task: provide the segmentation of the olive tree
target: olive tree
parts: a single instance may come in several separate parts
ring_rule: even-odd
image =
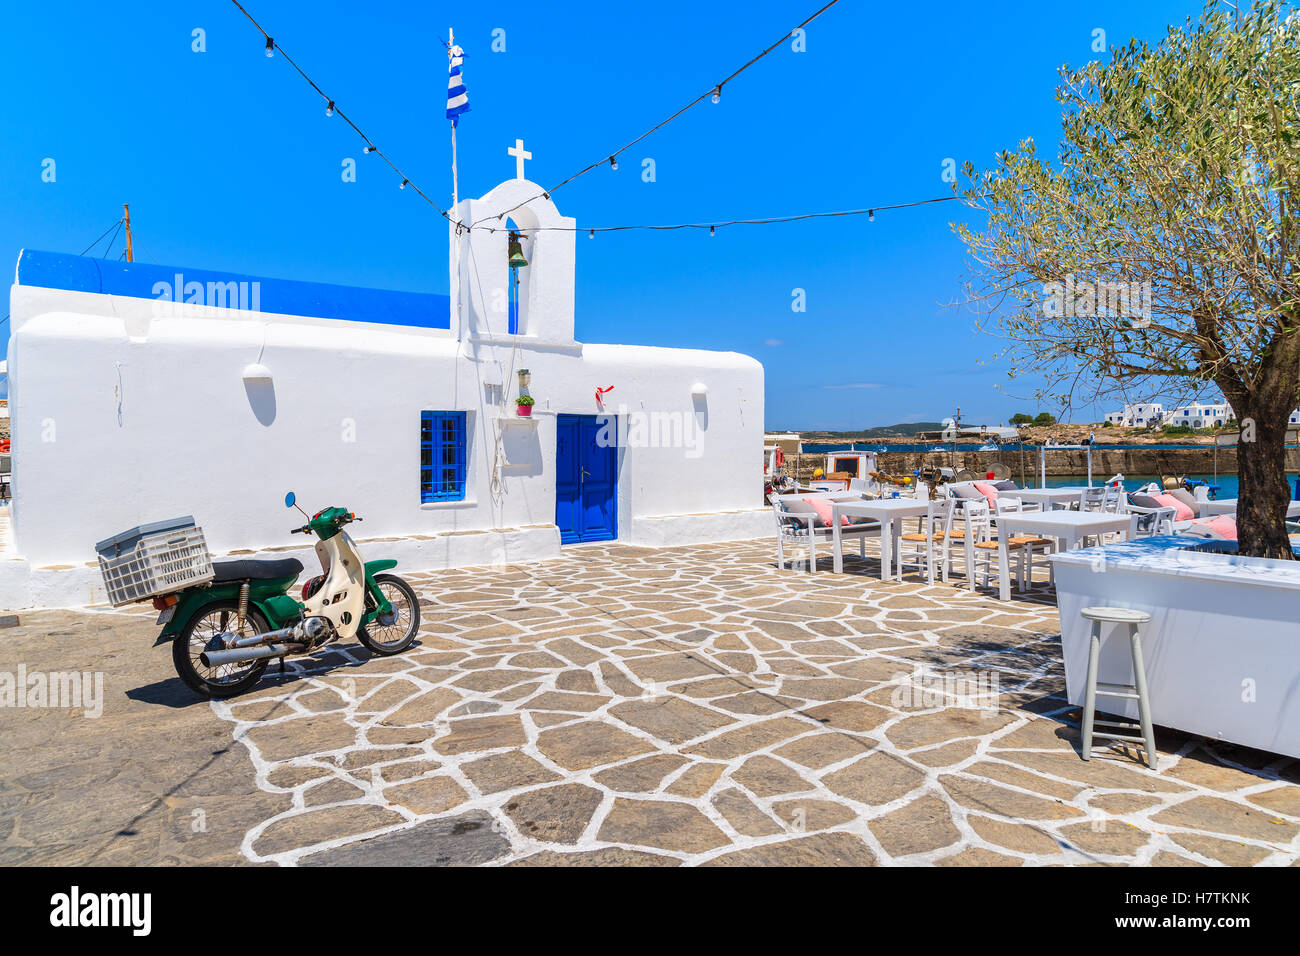
[[[1239,539],[1243,555],[1291,557],[1286,527],[1285,439],[1289,412],[1300,402],[1300,228],[1300,19],[1273,0],[1265,0],[1249,12],[1208,5],[1199,21],[1172,28],[1156,45],[1136,40],[1079,69],[1061,69],[1062,138],[1055,163],[1039,159],[1032,139],[998,155],[992,168],[978,172],[969,162],[960,192],[984,226],[954,225],[975,263],[972,301],[982,306],[980,326],[1004,339],[999,352],[1013,376],[1029,377],[1064,405],[1133,390],[1153,395],[1221,389],[1242,428],[1237,457],[1240,478]]]

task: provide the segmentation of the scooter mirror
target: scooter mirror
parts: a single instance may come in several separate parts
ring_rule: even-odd
[[[291,491],[286,494],[284,501],[286,508],[294,507],[296,503],[296,495]]]

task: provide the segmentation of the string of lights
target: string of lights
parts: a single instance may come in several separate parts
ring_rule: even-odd
[[[494,217],[499,222],[512,212],[536,198],[549,198],[552,193],[589,172],[608,164],[615,172],[618,168],[618,156],[682,115],[709,97],[715,105],[720,102],[723,87],[780,46],[796,32],[809,24],[835,5],[839,0],[829,2],[724,79],[696,97],[684,106],[628,143],[601,159],[585,167],[544,192]],[[477,222],[470,225],[471,229],[480,227]]]
[[[960,200],[966,197],[955,195],[915,201],[845,210],[805,213],[784,216],[670,224],[642,224],[584,227],[541,226],[528,229],[509,230],[505,227],[485,227],[489,232],[502,231],[512,231],[524,235],[541,231],[587,232],[592,239],[595,233],[615,232],[636,230],[665,231],[688,229],[708,229],[711,235],[716,234],[716,230],[730,226],[778,224],[811,219],[858,216],[865,215],[873,222],[876,212],[908,208]]]
[[[270,58],[278,51],[285,60],[312,88],[326,104],[325,116],[330,117],[336,115],[352,129],[365,143],[364,154],[375,156],[384,161],[400,179],[400,189],[409,187],[443,217],[450,221],[451,216],[403,173],[399,167],[378,147],[316,82],[311,79],[258,22],[238,0],[231,1],[264,37],[266,54]]]
[[[458,233],[472,229],[481,229],[489,232],[512,231],[523,233],[542,231],[586,232],[591,239],[598,233],[630,231],[670,231],[688,229],[706,229],[714,236],[718,229],[732,226],[780,224],[812,219],[859,216],[865,215],[873,222],[875,212],[901,209],[953,201],[962,197],[951,196],[855,209],[758,218],[667,224],[635,224],[606,226],[538,227],[528,230],[509,230],[505,225],[490,225],[481,220],[468,224],[458,221],[404,174],[401,170],[300,66],[248,11],[239,0],[230,0],[264,38],[266,55],[271,58],[277,51],[326,104],[325,116],[338,116],[363,140],[365,154],[374,155],[385,162],[400,179],[399,189],[410,188],[444,218],[455,224]],[[792,36],[834,6],[839,0],[830,1],[730,74],[669,116],[602,159],[583,168],[549,189],[491,218],[491,223],[500,223],[512,212],[537,198],[550,198],[550,194],[586,174],[607,164],[614,170],[618,169],[617,157],[676,119],[707,98],[719,103],[723,87],[776,49]]]

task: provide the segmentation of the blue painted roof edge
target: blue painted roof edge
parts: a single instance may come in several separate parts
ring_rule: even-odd
[[[141,263],[127,263],[66,254],[24,249],[19,254],[15,272],[15,285],[199,304],[262,312],[403,326],[442,329],[450,329],[450,298],[446,295],[388,290],[252,276]]]

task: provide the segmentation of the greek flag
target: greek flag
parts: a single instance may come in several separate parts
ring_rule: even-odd
[[[461,71],[464,55],[463,49],[458,45],[454,45],[449,48],[450,60],[446,117],[456,127],[460,114],[470,110],[467,92],[462,80]]]

